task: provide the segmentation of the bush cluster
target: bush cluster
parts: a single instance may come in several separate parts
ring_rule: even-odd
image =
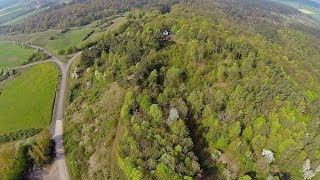
[[[12,132],[5,134],[1,134],[0,137],[0,144],[1,144],[17,140],[21,139],[25,139],[33,136],[37,134],[41,131],[43,130],[41,129],[30,128],[30,129],[19,130],[19,131]]]
[[[7,69],[1,69],[0,67],[0,81],[2,81],[7,78],[15,74],[15,70],[14,69],[10,69],[6,68]]]

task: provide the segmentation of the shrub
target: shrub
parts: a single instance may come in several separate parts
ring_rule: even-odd
[[[57,51],[57,54],[60,55],[64,55],[65,54],[65,50],[61,49]]]
[[[149,114],[153,119],[154,122],[158,124],[159,123],[161,122],[162,118],[162,112],[159,106],[160,105],[154,104],[152,105],[151,105],[149,110]]]
[[[7,134],[1,134],[0,137],[0,144],[9,142],[17,140],[31,137],[39,133],[42,129],[29,128],[31,129],[26,129],[17,131],[15,132],[11,132]]]
[[[15,144],[7,144],[6,146],[2,147],[0,157],[0,175],[1,179],[21,179],[22,174],[30,168],[32,164],[31,163],[28,157],[27,153],[30,146],[25,144],[19,143],[21,144],[18,144],[17,148],[15,148]]]
[[[44,129],[36,138],[37,138],[36,141],[28,151],[28,153],[32,160],[36,165],[41,167],[42,166],[45,164],[49,163],[51,159],[51,155],[53,144],[52,140],[51,139],[51,135],[48,129]]]
[[[42,52],[36,52],[34,53],[28,58],[26,63],[28,63],[36,61],[40,61],[48,59],[49,57],[46,53]]]

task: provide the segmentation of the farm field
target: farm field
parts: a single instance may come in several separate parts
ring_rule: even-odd
[[[72,29],[68,31],[65,33],[59,33],[55,36],[51,36],[55,39],[51,40],[48,40],[46,45],[45,46],[48,50],[54,53],[55,53],[59,50],[65,50],[72,47],[77,47],[79,44],[93,29],[89,27],[83,27],[85,28],[73,29]]]
[[[16,18],[10,18],[12,19],[8,20],[1,24],[2,25],[4,26],[9,25],[19,24],[19,23],[23,22],[24,19],[31,15],[39,12],[43,10],[44,9],[40,9],[32,11],[30,10],[31,11],[26,11],[26,12],[20,15],[15,17]]]
[[[315,13],[309,10],[305,9],[297,9],[303,13],[308,14],[313,14],[311,15],[315,14]]]
[[[26,61],[28,57],[34,53],[34,49],[29,49],[23,48],[16,44],[7,42],[0,42],[0,68],[7,67],[12,67],[21,65],[22,63]]]
[[[65,50],[70,47],[76,47],[82,40],[91,30],[88,28],[82,28],[73,30],[71,30],[63,34],[59,33],[63,30],[51,30],[47,31],[28,34],[10,35],[6,35],[0,36],[0,40],[18,41],[19,42],[36,45],[44,48],[56,55],[58,55],[58,50],[62,50],[61,49]],[[62,59],[64,58],[62,57],[58,56]],[[53,38],[50,40],[51,36]]]
[[[0,134],[30,128],[43,128],[48,126],[51,120],[52,109],[54,100],[56,86],[58,78],[58,72],[54,64],[50,63],[44,63],[30,68],[21,73],[21,74],[5,83],[1,88],[0,103]]]
[[[11,2],[8,0],[2,0],[4,1],[0,1],[0,25],[6,25],[16,23],[20,21],[30,15],[44,9],[48,8],[49,4],[44,4],[41,6],[36,5],[34,6],[27,5],[26,1],[20,0],[12,0]],[[56,4],[67,3],[71,1],[69,0],[60,0],[56,1]],[[34,0],[30,0],[29,2],[36,1]]]
[[[67,50],[68,48],[77,47],[77,48],[81,47],[85,44],[94,41],[102,36],[107,32],[111,31],[117,28],[127,21],[125,17],[118,17],[110,21],[113,23],[108,26],[104,23],[98,26],[94,27],[94,23],[88,25],[73,29],[71,29],[66,32],[62,33],[63,30],[60,29],[56,30],[51,30],[47,31],[28,34],[6,35],[0,36],[0,40],[6,40],[23,42],[24,43],[37,45],[43,47],[48,50],[53,54],[58,55],[58,50]],[[86,39],[84,39],[89,33],[93,31],[95,32]]]
[[[25,14],[26,14],[32,11],[32,8],[28,6],[27,7],[23,1],[21,1],[19,2],[13,3],[11,6],[2,8],[2,10],[0,7],[0,24],[5,23]]]
[[[47,44],[51,36],[54,36],[60,32],[59,30],[49,30],[47,31],[34,33],[28,34],[9,35],[6,35],[0,36],[0,40],[6,40],[23,42],[24,43],[37,45],[43,47]]]
[[[273,0],[292,7],[307,15],[309,15],[315,20],[319,22],[320,22],[320,9],[316,7],[311,6],[310,4],[306,3],[303,1],[289,0]],[[320,2],[314,1],[317,2],[319,5],[320,3]]]

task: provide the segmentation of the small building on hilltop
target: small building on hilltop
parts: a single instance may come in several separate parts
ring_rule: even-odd
[[[162,31],[162,35],[166,37],[171,35],[171,30],[170,29],[166,29]]]

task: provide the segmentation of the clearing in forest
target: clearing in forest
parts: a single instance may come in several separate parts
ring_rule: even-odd
[[[314,15],[315,13],[309,10],[305,9],[297,9],[303,13],[307,14]]]

